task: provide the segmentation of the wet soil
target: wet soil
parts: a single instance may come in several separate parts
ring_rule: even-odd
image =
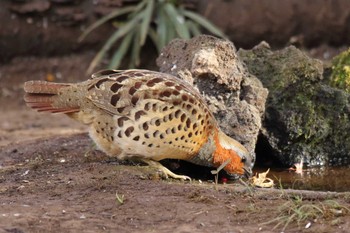
[[[279,221],[263,224],[277,218],[281,213],[280,207],[302,195],[304,204],[319,204],[326,199],[336,200],[341,206],[349,208],[350,194],[323,193],[319,192],[309,193],[302,192],[288,194],[288,190],[248,188],[240,182],[216,185],[208,169],[199,170],[192,183],[173,180],[163,180],[157,171],[141,165],[109,158],[101,152],[95,150],[85,127],[62,115],[53,115],[35,112],[25,107],[22,98],[22,90],[23,82],[30,79],[53,79],[60,82],[79,81],[88,78],[84,73],[92,54],[84,53],[60,57],[44,58],[24,58],[16,59],[1,67],[0,74],[0,106],[1,110],[0,119],[0,232],[281,232],[283,224],[274,229]],[[348,232],[350,221],[350,214],[344,209],[336,215],[320,215],[298,222],[292,221],[284,232]],[[306,230],[305,226],[309,221],[312,226]],[[185,174],[192,174],[187,170]]]

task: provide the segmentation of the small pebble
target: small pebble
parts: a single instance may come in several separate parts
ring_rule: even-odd
[[[305,229],[307,229],[311,227],[311,222],[308,222],[305,227]]]

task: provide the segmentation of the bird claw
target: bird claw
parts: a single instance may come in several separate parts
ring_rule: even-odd
[[[190,177],[188,176],[182,175],[178,175],[172,172],[166,168],[164,167],[166,170],[161,169],[163,170],[162,171],[164,174],[167,180],[169,176],[174,179],[187,180],[191,181],[190,182],[192,181]]]
[[[167,168],[165,167],[160,163],[156,161],[144,159],[141,160],[149,165],[149,166],[154,167],[161,171],[165,176],[166,180],[167,179],[170,177],[174,179],[187,180],[191,181],[191,178],[188,176],[182,175],[178,175],[174,173]]]

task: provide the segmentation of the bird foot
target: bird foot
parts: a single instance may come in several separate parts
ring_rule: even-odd
[[[168,177],[170,177],[174,179],[187,180],[191,181],[191,178],[187,176],[183,175],[178,175],[174,173],[167,168],[165,167],[160,163],[156,161],[145,159],[141,159],[141,161],[149,165],[150,166],[155,168],[159,170],[164,174],[166,179],[168,179]]]

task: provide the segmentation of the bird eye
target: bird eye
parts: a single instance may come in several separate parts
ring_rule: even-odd
[[[244,163],[246,162],[246,157],[244,155],[241,159],[241,162]]]

